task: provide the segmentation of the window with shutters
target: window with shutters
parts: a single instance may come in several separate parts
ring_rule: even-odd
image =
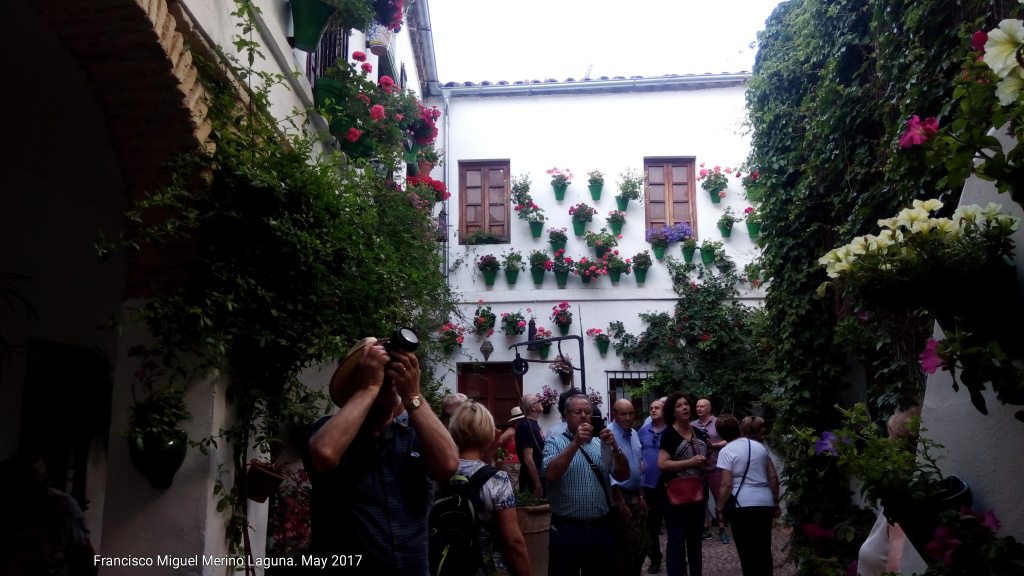
[[[692,158],[647,158],[643,164],[648,181],[648,195],[646,205],[646,219],[647,227],[660,227],[685,222],[690,223],[696,236],[695,191],[697,185],[694,166],[696,161]]]
[[[509,161],[459,162],[460,219],[460,244],[467,244],[467,238],[486,233],[490,235],[494,242],[506,243],[510,241],[510,207],[508,199]]]

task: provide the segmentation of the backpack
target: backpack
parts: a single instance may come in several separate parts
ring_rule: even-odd
[[[428,520],[428,540],[430,571],[431,576],[474,576],[483,565],[483,555],[478,538],[481,525],[476,513],[481,507],[480,493],[484,484],[499,471],[495,467],[485,465],[467,479],[464,475],[456,474],[442,487],[431,509]]]

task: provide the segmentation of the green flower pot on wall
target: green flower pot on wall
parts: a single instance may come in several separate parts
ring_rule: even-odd
[[[584,236],[586,229],[586,222],[578,221],[574,220],[572,223],[575,236]]]
[[[587,284],[591,283],[592,277],[588,275],[584,274],[580,274],[580,278],[583,284]]]
[[[624,198],[620,196],[615,196],[615,200],[617,205],[618,210],[624,212],[628,209],[629,200],[628,198]]]
[[[310,53],[316,51],[320,42],[323,32],[329,20],[335,9],[331,6],[319,0],[290,0],[293,21],[294,35],[294,48]]]
[[[722,190],[715,190],[713,191],[709,191],[712,203],[717,204],[721,203],[721,198],[719,194]]]
[[[505,274],[508,285],[515,285],[517,281],[519,270],[515,269],[510,270],[505,270]]]
[[[601,194],[603,188],[603,184],[599,184],[595,185],[587,185],[590,192],[592,199],[596,201],[600,200]]]
[[[557,185],[552,184],[555,194],[556,201],[560,201],[564,200],[565,195],[568,185],[569,184]]]
[[[171,486],[175,474],[183,463],[187,453],[188,443],[188,435],[180,429],[176,429],[167,436],[151,434],[145,434],[140,443],[129,437],[128,441],[130,460],[136,469],[149,481],[152,488],[157,489],[164,489]]]
[[[497,275],[497,270],[483,270],[482,272],[484,277],[485,283],[488,286],[493,286]]]
[[[550,245],[551,245],[554,252],[556,252],[559,250],[563,250],[566,248],[567,242],[557,242],[549,241]]]
[[[545,360],[548,356],[551,348],[551,343],[540,345],[538,349],[540,357]]]
[[[638,285],[645,283],[647,274],[649,269],[640,269],[638,268],[633,270],[636,278],[636,281]]]
[[[726,226],[718,225],[718,227],[720,231],[722,236],[725,238],[731,237],[732,228],[731,226],[727,227]]]
[[[544,222],[529,222],[532,238],[540,238],[542,234]]]
[[[570,330],[571,324],[558,324],[559,331],[561,335],[568,335]]]
[[[614,271],[609,271],[608,274],[609,277],[611,282],[619,282],[621,278],[621,271],[616,270]]]
[[[701,259],[704,264],[710,264],[714,262],[715,258],[715,251],[709,251],[701,250]]]
[[[697,248],[683,248],[682,250],[684,261],[688,263],[692,262],[696,249]]]
[[[611,229],[614,234],[617,235],[621,234],[623,225],[624,223],[619,222],[615,222],[610,224]]]
[[[556,279],[557,283],[560,288],[565,288],[568,278],[569,272],[565,271],[560,272],[556,271],[554,272]]]
[[[544,269],[531,269],[531,274],[535,285],[541,285],[544,279],[545,271]]]
[[[750,237],[753,238],[757,238],[759,234],[761,228],[762,222],[746,222],[746,226]]]
[[[600,354],[603,355],[607,354],[610,345],[610,341],[598,341],[596,343]]]
[[[662,246],[653,246],[652,249],[657,260],[661,260],[664,258],[666,247]]]

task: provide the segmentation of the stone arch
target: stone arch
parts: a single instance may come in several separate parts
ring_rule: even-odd
[[[132,202],[168,182],[170,176],[169,161],[179,152],[212,145],[208,139],[211,129],[207,116],[206,96],[190,48],[207,47],[183,7],[173,0],[28,0],[28,4],[40,15],[86,72],[92,90],[103,111],[126,187],[126,202]],[[151,295],[159,285],[181,279],[183,265],[191,251],[189,245],[171,245],[147,249],[130,260],[125,288],[125,297]]]

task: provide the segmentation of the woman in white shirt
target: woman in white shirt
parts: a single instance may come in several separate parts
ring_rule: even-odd
[[[716,500],[717,515],[720,525],[731,524],[743,576],[764,576],[773,574],[773,559],[771,549],[771,532],[774,518],[782,514],[779,505],[779,486],[777,474],[767,449],[761,443],[749,438],[741,438],[739,422],[733,415],[723,415],[718,418],[717,429],[720,436],[729,443],[719,453],[717,467],[723,470],[721,491]],[[737,507],[727,520],[723,515],[723,506],[731,495],[736,497]]]

